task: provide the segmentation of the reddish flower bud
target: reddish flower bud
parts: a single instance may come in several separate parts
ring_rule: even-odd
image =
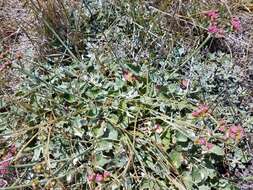
[[[96,174],[94,173],[92,174],[87,177],[89,179],[87,180],[91,182],[94,181],[96,178]]]
[[[137,77],[132,74],[131,72],[127,71],[123,71],[123,77],[126,81],[131,82],[132,82],[138,79],[137,78]]]
[[[0,174],[3,175],[9,174],[9,169],[8,168],[10,165],[10,161],[8,157],[6,155],[6,158],[5,156],[3,161],[1,161],[0,166]]]
[[[208,28],[208,32],[212,34],[217,34],[219,31],[219,29],[216,24],[211,24]]]
[[[12,145],[9,149],[7,153],[3,158],[3,161],[0,161],[0,174],[5,175],[5,174],[9,174],[10,172],[9,167],[11,163],[11,160],[14,155],[16,151],[16,149],[15,145]]]
[[[240,18],[234,17],[231,19],[231,22],[233,30],[238,31],[241,29],[241,23],[239,19]]]
[[[212,149],[214,145],[211,143],[207,143],[206,146],[208,150]]]
[[[209,16],[209,18],[211,21],[212,22],[216,21],[218,19],[219,15],[218,10],[210,10],[204,13],[208,18]]]
[[[232,139],[237,140],[241,139],[244,135],[244,129],[239,125],[235,125],[231,126],[228,130],[228,134],[226,135]]]
[[[199,140],[199,144],[202,145],[206,145],[207,142],[205,138],[200,138]]]
[[[156,124],[154,130],[155,128],[155,132],[159,134],[163,132],[163,128],[158,124]]]
[[[13,156],[16,152],[16,146],[15,145],[11,145],[10,149],[9,150],[9,151]]]
[[[225,132],[225,128],[226,130],[225,126],[221,126],[217,129],[221,132]]]
[[[205,138],[201,137],[199,138],[197,138],[194,142],[195,144],[202,145],[206,145],[207,142]]]
[[[95,180],[97,183],[103,182],[104,180],[104,176],[100,174],[97,174]]]
[[[193,117],[197,117],[202,116],[208,112],[209,108],[207,105],[203,104],[204,105],[200,105],[197,109],[198,110],[193,111],[192,114]]]
[[[103,173],[103,177],[106,178],[107,178],[111,176],[110,172],[106,171]]]
[[[3,64],[1,64],[0,67],[0,72],[4,70],[5,69],[5,65]]]

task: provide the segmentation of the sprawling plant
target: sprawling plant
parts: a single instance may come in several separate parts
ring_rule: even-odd
[[[250,106],[243,102],[249,95],[249,89],[244,85],[238,75],[240,68],[235,66],[229,53],[219,51],[209,52],[210,41],[218,38],[204,29],[195,38],[195,46],[191,49],[187,49],[187,43],[182,40],[174,41],[171,32],[166,30],[168,20],[164,13],[156,7],[143,1],[80,1],[73,7],[63,1],[48,1],[54,11],[54,6],[61,7],[56,13],[40,4],[30,1],[30,5],[40,24],[39,32],[45,37],[47,48],[45,59],[32,60],[29,69],[14,63],[13,67],[19,71],[24,80],[14,95],[2,97],[0,106],[1,140],[13,145],[5,150],[0,172],[6,180],[12,181],[13,188],[26,187],[53,189],[235,189],[230,173],[236,168],[241,168],[250,159],[243,145],[247,130],[251,123],[249,111]],[[61,23],[67,28],[60,28]]]

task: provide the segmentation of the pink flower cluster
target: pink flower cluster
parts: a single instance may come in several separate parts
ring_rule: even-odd
[[[205,15],[210,19],[210,24],[208,28],[208,32],[212,34],[215,34],[217,38],[218,37],[223,37],[224,35],[224,30],[218,27],[217,20],[219,17],[219,12],[216,10],[211,10],[206,12],[205,11]]]
[[[154,131],[159,134],[161,134],[163,132],[163,128],[158,124],[157,123],[154,127]]]
[[[15,145],[12,145],[9,149],[7,154],[2,158],[2,161],[0,161],[0,175],[5,175],[10,173],[9,168],[9,167],[11,163],[11,159],[14,155],[16,151],[16,149]]]
[[[240,140],[244,135],[244,129],[239,125],[232,125],[232,127],[231,125],[227,131],[226,132],[226,136],[224,137],[230,138],[234,140]]]
[[[203,104],[199,106],[198,107],[195,111],[192,112],[192,116],[194,117],[198,117],[203,116],[207,113],[208,113],[209,109],[208,105]]]
[[[233,28],[234,31],[239,31],[241,28],[241,23],[238,17],[233,17],[231,20],[231,24]]]
[[[218,28],[216,24],[211,24],[208,28],[208,32],[214,34],[221,34],[221,36],[224,32],[222,29]]]
[[[106,171],[102,174],[98,173],[94,173],[88,176],[88,181],[92,182],[101,183],[107,180],[111,175],[108,171]]]
[[[208,28],[208,32],[215,35],[217,37],[224,37],[224,31],[223,29],[218,27],[218,22],[219,14],[218,10],[210,10],[204,13],[204,15],[208,17],[210,21],[209,27]],[[235,17],[232,17],[231,22],[232,27],[234,31],[239,31],[241,27],[241,24],[239,18]]]
[[[237,140],[237,141],[244,137],[245,133],[243,127],[240,125],[228,125],[224,122],[220,124],[219,130],[220,132],[224,132],[224,139],[230,139]]]
[[[237,140],[241,139],[244,135],[244,129],[239,125],[234,125],[230,127],[228,131],[228,134],[230,138]]]
[[[195,141],[195,143],[203,146],[208,150],[212,149],[214,145],[212,143],[206,142],[208,141],[204,138],[202,137],[198,139]]]
[[[209,17],[211,21],[212,22],[216,22],[217,18],[218,20],[219,15],[218,10],[210,10],[204,13],[207,17]]]

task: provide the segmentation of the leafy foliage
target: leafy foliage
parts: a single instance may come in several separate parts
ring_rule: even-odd
[[[250,92],[238,75],[240,68],[234,65],[230,55],[219,51],[212,53],[208,52],[208,40],[213,37],[203,31],[197,36],[196,46],[191,49],[186,49],[186,44],[179,40],[175,43],[166,29],[165,16],[156,11],[151,11],[147,4],[136,1],[81,1],[78,9],[69,9],[67,26],[81,27],[82,41],[81,51],[77,50],[67,37],[61,36],[53,24],[48,22],[49,16],[40,18],[44,22],[49,41],[49,47],[55,47],[60,54],[60,58],[39,60],[35,62],[29,69],[18,66],[14,66],[25,79],[11,99],[3,98],[0,105],[1,138],[15,143],[17,150],[14,161],[10,167],[15,168],[19,180],[15,183],[36,188],[103,189],[235,189],[232,178],[229,178],[237,162],[246,162],[250,159],[244,148],[244,135],[236,131],[235,138],[231,138],[231,125],[242,125],[246,131],[252,123],[249,112],[250,106],[242,104],[242,99],[247,99]],[[200,116],[196,117],[191,113],[203,104],[208,105],[206,111],[200,110]],[[77,21],[75,15],[84,14],[85,18],[75,25]],[[105,172],[110,172],[110,177],[98,179]],[[219,129],[225,127],[224,131]],[[221,123],[222,118],[225,123]]]

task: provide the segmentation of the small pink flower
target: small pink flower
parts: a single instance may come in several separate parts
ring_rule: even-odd
[[[220,28],[218,32],[216,33],[215,37],[218,38],[223,38],[225,35],[225,31],[224,30]]]
[[[163,128],[158,124],[156,124],[154,129],[156,133],[158,133],[159,134],[163,132]]]
[[[205,105],[201,105],[200,104],[199,109],[202,110],[200,111],[205,113],[208,112],[209,108],[208,105],[203,104]]]
[[[206,146],[208,150],[212,149],[214,145],[211,143],[207,143]]]
[[[207,113],[209,109],[208,105],[203,104],[203,105],[198,106],[197,110],[193,111],[192,114],[193,117],[197,117],[205,115]]]
[[[192,114],[193,117],[198,117],[200,115],[198,111],[193,111]]]
[[[207,142],[205,138],[200,138],[199,140],[199,144],[202,145],[206,145]]]
[[[16,146],[15,145],[11,145],[11,147],[9,149],[9,153],[13,155],[16,153]]]
[[[14,155],[16,151],[16,149],[15,145],[12,145],[9,149],[7,153],[3,158],[3,161],[0,161],[0,174],[4,175],[9,173],[10,171],[9,172],[9,167],[11,164],[11,159]]]
[[[201,137],[196,139],[195,139],[194,143],[200,145],[206,145],[207,142],[205,138]]]
[[[95,178],[95,180],[98,184],[99,183],[104,181],[104,176],[100,174],[97,174]]]
[[[216,21],[219,16],[218,10],[210,10],[206,12],[205,11],[205,15],[210,18],[211,22],[212,22]]]
[[[5,160],[1,161],[0,166],[0,174],[5,175],[9,173],[9,169],[8,169],[10,165],[10,161],[8,157],[4,157],[4,159]]]
[[[208,28],[208,32],[212,34],[216,34],[220,31],[216,24],[211,24]]]
[[[94,173],[88,176],[88,181],[92,182],[93,181],[96,179],[96,174]]]
[[[231,23],[234,31],[239,31],[241,27],[241,23],[238,17],[234,17],[231,19]]]
[[[123,71],[123,78],[127,81],[131,80],[130,79],[129,75],[130,77],[129,71]]]
[[[123,72],[123,77],[126,81],[131,82],[135,81],[136,79],[137,81],[137,77],[135,76],[130,72],[126,70],[124,71]]]
[[[225,126],[221,126],[217,129],[221,132],[225,132],[225,128],[226,130]]]
[[[235,126],[231,126],[229,130],[230,132],[231,133],[236,134],[238,130],[238,127],[234,125]]]
[[[244,129],[239,125],[234,125],[229,128],[227,134],[228,132],[227,137],[230,137],[232,139],[237,140],[241,139],[244,135]]]
[[[111,176],[110,172],[106,171],[103,173],[103,177],[106,178],[107,178]]]

